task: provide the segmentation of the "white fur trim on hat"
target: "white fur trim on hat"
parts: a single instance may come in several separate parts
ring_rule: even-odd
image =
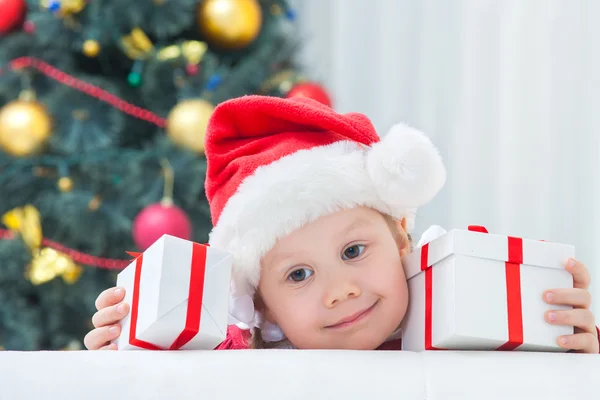
[[[260,278],[261,259],[274,245],[276,240],[325,215],[359,206],[369,207],[398,219],[407,218],[411,227],[416,209],[431,200],[444,184],[446,173],[441,158],[429,139],[417,130],[398,124],[379,142],[370,147],[347,141],[342,141],[295,152],[268,165],[257,168],[253,175],[246,178],[226,204],[210,236],[210,245],[230,252],[233,256],[232,287],[232,305],[238,297],[253,296]],[[257,319],[251,317],[247,297],[243,307],[232,307],[229,312],[240,322],[253,324]]]

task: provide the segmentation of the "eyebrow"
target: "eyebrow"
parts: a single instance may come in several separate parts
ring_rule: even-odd
[[[341,234],[350,232],[357,229],[367,227],[372,225],[371,221],[364,218],[358,218],[350,224],[346,226],[341,230],[340,231]]]
[[[359,217],[350,223],[344,226],[339,230],[338,235],[343,235],[358,229],[366,227],[372,226],[372,221],[364,218]],[[275,269],[283,272],[290,268],[290,266],[283,262],[298,255],[298,251],[290,251],[277,255],[272,261],[272,265],[280,265],[280,267]]]
[[[290,268],[287,262],[287,260],[296,256],[299,252],[291,250],[293,251],[287,251],[283,253],[276,255],[271,261],[271,267],[268,269],[280,271],[284,271]]]

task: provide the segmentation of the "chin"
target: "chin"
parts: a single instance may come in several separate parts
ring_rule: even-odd
[[[353,344],[352,349],[359,350],[374,350],[380,347],[384,343],[385,343],[392,334],[395,329],[394,329],[389,332],[385,331],[383,336],[380,329],[376,332],[371,332],[371,334],[366,333],[365,337],[361,338],[356,338]]]
[[[367,329],[357,334],[353,335],[342,341],[336,343],[332,343],[331,349],[356,350],[375,350],[388,340],[395,329],[388,332],[385,330],[382,335],[382,329],[373,330]]]
[[[295,348],[305,350],[375,350],[385,342],[389,336],[379,337],[373,332],[361,332],[361,334],[345,338],[345,340],[339,340],[339,338],[332,340],[331,339],[317,342],[311,342],[303,341],[300,337],[295,343],[291,338],[290,340],[294,345]]]
[[[361,342],[354,343],[346,348],[344,349],[349,350],[375,350],[381,346],[385,341],[385,339],[383,340],[374,341],[371,339],[372,340],[359,341]]]

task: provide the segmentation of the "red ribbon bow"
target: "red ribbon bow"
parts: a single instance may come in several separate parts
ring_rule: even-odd
[[[207,246],[196,243],[193,243],[188,301],[185,327],[167,350],[175,350],[179,349],[189,342],[199,332],[200,326],[203,293],[206,262]],[[149,350],[165,350],[151,343],[137,338],[137,322],[139,310],[139,301],[140,281],[143,262],[143,253],[126,252],[134,258],[136,262],[132,297],[129,342],[132,345]]]
[[[507,295],[508,327],[509,336],[508,341],[496,350],[505,351],[513,350],[523,344],[523,331],[522,308],[520,273],[520,266],[523,261],[523,243],[522,238],[512,237],[508,236],[508,256],[505,264]],[[445,350],[440,348],[435,348],[432,343],[432,269],[428,264],[428,254],[429,244],[424,244],[421,249],[421,270],[425,272],[425,350]],[[487,228],[480,226],[468,226],[469,231],[488,233]]]

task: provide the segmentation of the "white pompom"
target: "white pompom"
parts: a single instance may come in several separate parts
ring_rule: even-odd
[[[366,163],[368,172],[381,199],[393,210],[405,208],[418,208],[431,201],[444,185],[446,178],[446,171],[441,156],[428,137],[420,131],[403,124],[396,124],[380,142],[374,144],[368,154]]]

